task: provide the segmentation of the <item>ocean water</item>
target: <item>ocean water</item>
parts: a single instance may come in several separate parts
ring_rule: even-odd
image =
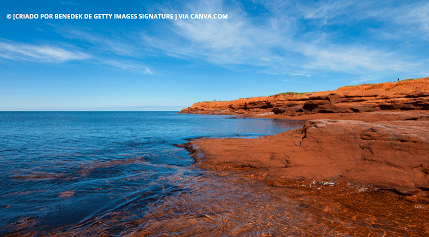
[[[231,116],[178,114],[175,112],[0,112],[0,236],[29,234],[34,236],[55,234],[74,235],[116,235],[120,236],[144,230],[148,225],[157,225],[150,216],[169,200],[180,197],[192,196],[197,186],[204,183],[208,186],[204,188],[206,194],[215,190],[207,190],[211,185],[226,188],[225,184],[214,178],[207,179],[210,174],[193,166],[194,161],[186,150],[173,145],[184,143],[189,139],[201,137],[253,137],[280,133],[296,126],[283,121],[251,118],[235,118]],[[189,215],[202,210],[187,210]],[[156,235],[163,232],[153,231],[150,235]],[[175,215],[182,212],[176,209]]]
[[[241,137],[250,138],[279,133],[302,125],[288,121],[251,118],[237,118],[229,116],[179,114],[175,112],[0,112],[0,236],[321,236],[429,236],[428,203],[417,196],[404,197],[387,190],[371,191],[367,188],[358,186],[324,186],[320,182],[308,180],[296,181],[293,186],[278,185],[272,186],[269,182],[253,178],[244,171],[225,171],[203,170],[197,167],[185,149],[174,146],[199,137]]]

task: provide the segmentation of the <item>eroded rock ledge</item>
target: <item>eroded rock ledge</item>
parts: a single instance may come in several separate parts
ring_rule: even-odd
[[[245,169],[251,172],[256,176],[290,180],[294,179],[327,180],[335,182],[349,182],[355,184],[375,186],[379,188],[390,189],[403,193],[410,194],[429,189],[429,121],[401,121],[385,123],[372,123],[350,120],[310,120],[300,129],[290,130],[277,135],[253,139],[202,139],[188,143],[188,150],[192,150],[194,157],[198,157],[198,164],[204,168],[221,169]]]
[[[390,110],[429,110],[429,78],[416,80],[403,81],[392,83],[385,83],[344,87],[338,89],[334,91],[301,94],[288,93],[265,97],[257,97],[234,100],[235,101],[217,101],[196,103],[190,107],[183,109],[180,113],[215,114],[241,114],[248,115],[277,114],[291,116],[296,116],[321,113],[357,113]]]
[[[373,186],[378,188],[394,190],[404,194],[411,194],[429,190],[429,78],[424,79],[346,87],[333,91],[310,93],[302,95],[290,93],[266,97],[258,97],[221,102],[197,103],[181,111],[183,113],[263,115],[267,117],[300,120],[306,120],[305,125],[299,129],[287,131],[281,134],[254,139],[201,139],[184,145],[197,161],[197,164],[205,168],[227,170],[235,169],[244,170],[253,176],[268,180],[315,180],[339,183],[348,183]]]

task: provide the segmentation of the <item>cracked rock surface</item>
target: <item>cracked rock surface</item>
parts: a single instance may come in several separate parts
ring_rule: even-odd
[[[195,152],[200,155],[199,164],[204,167],[218,169],[246,169],[260,176],[281,179],[300,179],[331,180],[337,182],[349,182],[354,184],[369,185],[385,189],[391,189],[403,193],[412,193],[429,188],[429,121],[412,120],[383,122],[367,122],[352,120],[338,120],[320,119],[322,120],[308,120],[301,129],[292,130],[276,135],[253,139],[203,139],[189,143],[193,147],[198,147]]]

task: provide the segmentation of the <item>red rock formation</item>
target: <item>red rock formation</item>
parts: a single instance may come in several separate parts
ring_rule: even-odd
[[[403,81],[392,83],[384,83],[369,85],[363,85],[339,88],[335,91],[308,93],[301,96],[297,94],[282,94],[266,97],[256,97],[245,99],[240,99],[233,101],[220,101],[196,103],[190,107],[182,110],[181,113],[223,114],[238,114],[253,115],[267,113],[271,113],[292,116],[297,116],[305,114],[326,113],[347,113],[370,112],[382,110],[429,110],[429,78],[415,80]]]
[[[326,180],[338,182],[347,182],[363,185],[372,185],[380,188],[393,189],[403,193],[410,193],[429,188],[429,121],[416,121],[412,120],[393,122],[373,123],[351,120],[314,120],[306,122],[303,128],[295,130],[290,130],[281,134],[254,139],[204,139],[197,141],[192,141],[191,145],[198,148],[196,152],[204,157],[200,163],[203,167],[219,169],[239,169],[246,168],[251,169],[255,174],[278,179],[295,179]]]
[[[187,109],[183,109],[182,113],[226,114],[245,114],[249,115],[266,114],[276,114],[267,117],[307,120],[303,128],[272,136],[255,139],[204,139],[190,142],[187,146],[201,166],[216,169],[246,169],[255,176],[278,180],[294,180],[303,178],[309,180],[330,180],[338,182],[366,185],[395,190],[402,193],[413,193],[429,189],[429,78],[424,79],[340,88],[334,91],[311,93],[302,96],[287,94],[264,97],[258,97],[227,102],[197,103]]]

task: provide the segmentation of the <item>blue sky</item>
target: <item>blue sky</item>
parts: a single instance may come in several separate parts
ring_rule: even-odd
[[[347,85],[392,81],[399,78],[429,77],[429,1],[218,1],[214,0],[198,1],[126,1],[112,0],[96,1],[64,0],[39,1],[21,0],[0,0],[0,110],[178,110],[199,101],[220,100],[231,100],[245,97],[266,96],[288,91],[303,92],[330,90]],[[42,14],[190,14],[228,14],[228,19],[101,19],[80,20],[40,19]],[[8,19],[6,14],[39,14],[39,19]]]

